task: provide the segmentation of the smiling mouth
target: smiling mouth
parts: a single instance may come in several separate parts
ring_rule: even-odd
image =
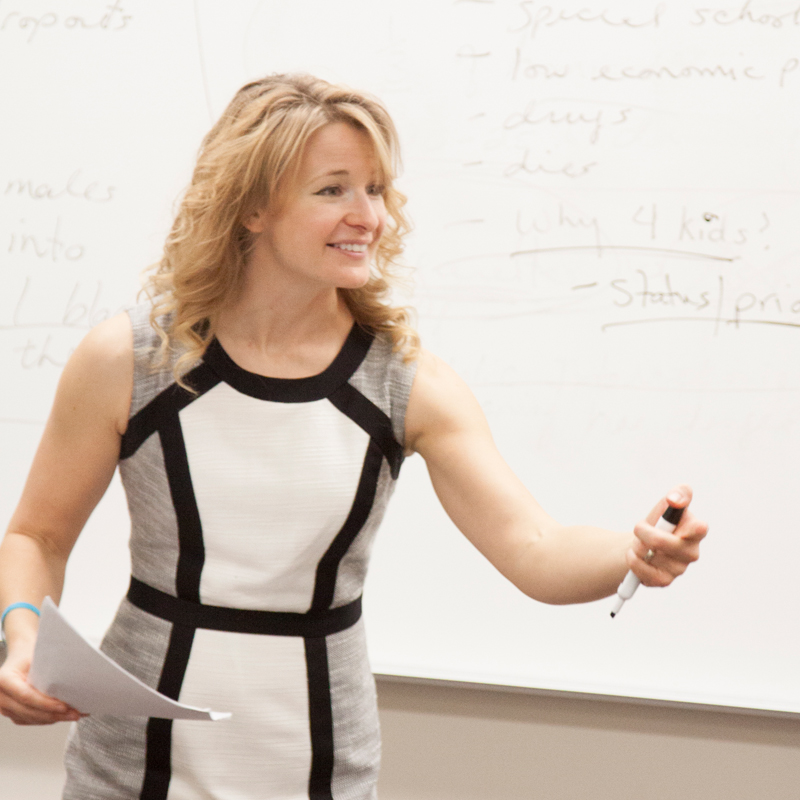
[[[366,253],[368,249],[368,244],[356,244],[334,243],[329,245],[330,247],[348,252],[359,253]]]

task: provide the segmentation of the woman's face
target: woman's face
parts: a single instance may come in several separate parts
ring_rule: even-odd
[[[286,189],[277,208],[263,210],[253,215],[245,225],[256,236],[250,262],[252,268],[269,270],[272,277],[308,284],[310,288],[358,288],[366,283],[370,274],[370,267],[387,219],[379,167],[369,135],[351,125],[339,122],[330,124],[317,131],[308,142],[295,179]]]

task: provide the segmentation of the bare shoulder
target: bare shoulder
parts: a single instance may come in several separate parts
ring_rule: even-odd
[[[119,367],[121,361],[133,366],[133,336],[132,327],[129,316],[123,312],[97,325],[90,330],[75,350],[76,361],[81,362],[88,359],[96,361],[96,365],[102,369]]]
[[[10,524],[10,530],[46,540],[53,551],[67,555],[85,522],[111,480],[119,455],[121,437],[127,425],[133,379],[133,345],[132,330],[126,315],[120,315],[93,328],[74,351],[63,371],[50,414],[19,503]]]
[[[450,434],[471,431],[488,432],[488,425],[479,404],[464,380],[442,359],[423,349],[418,358],[418,367],[410,395],[406,417],[406,449],[425,455],[426,443],[432,439]]]
[[[125,431],[133,383],[133,369],[134,365],[132,328],[128,314],[122,313],[99,324],[90,330],[78,346],[70,358],[61,377],[53,412],[67,417],[86,414],[97,415],[98,421],[110,421],[119,434]]]

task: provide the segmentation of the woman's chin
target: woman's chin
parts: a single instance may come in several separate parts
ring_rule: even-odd
[[[337,288],[342,289],[349,289],[351,290],[363,288],[369,281],[371,274],[369,266],[366,267],[349,270],[342,274],[337,282]]]

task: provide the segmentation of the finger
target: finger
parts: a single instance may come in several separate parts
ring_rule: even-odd
[[[0,681],[0,694],[3,700],[13,701],[21,706],[41,712],[55,714],[64,714],[76,711],[67,704],[56,698],[44,694],[33,687],[22,677],[13,673],[3,675]]]
[[[647,555],[642,559],[636,558],[653,571],[647,573],[649,580],[657,580],[664,581],[668,575],[673,579],[685,573],[691,563],[695,559],[680,559],[674,558],[657,553],[653,553],[652,557],[648,559]]]
[[[59,699],[44,694],[30,685],[27,681],[13,675],[4,677],[0,689],[0,703],[4,710],[9,710],[18,716],[47,720],[74,719],[79,715],[78,711]]]
[[[627,556],[628,567],[636,574],[642,584],[649,587],[665,587],[670,585],[674,579],[684,571],[687,565],[677,565],[677,573],[666,568],[656,554],[649,563],[634,553],[633,549],[629,549]]]
[[[668,506],[686,509],[691,502],[693,494],[691,487],[685,484],[679,484],[671,489],[653,508],[647,516],[646,519],[649,524],[654,525],[663,514]]]
[[[0,713],[17,724],[26,725],[35,725],[50,724],[61,721],[75,721],[80,718],[80,714],[73,709],[69,708],[64,712],[53,712],[26,705],[13,698],[3,697]]]
[[[689,564],[697,560],[699,553],[699,539],[678,537],[644,522],[639,522],[634,527],[635,538],[632,548],[638,558],[646,560],[647,551],[652,550],[661,560],[668,559],[673,559],[685,564]]]
[[[60,715],[31,712],[23,707],[19,709],[14,708],[8,709],[3,709],[0,713],[9,719],[15,724],[20,725],[47,725],[59,722],[72,722],[80,720],[80,715],[76,714]]]
[[[674,532],[675,536],[685,541],[689,541],[699,543],[707,535],[709,526],[706,522],[699,520],[689,512],[685,512],[683,516],[687,519],[681,519],[681,522]]]

